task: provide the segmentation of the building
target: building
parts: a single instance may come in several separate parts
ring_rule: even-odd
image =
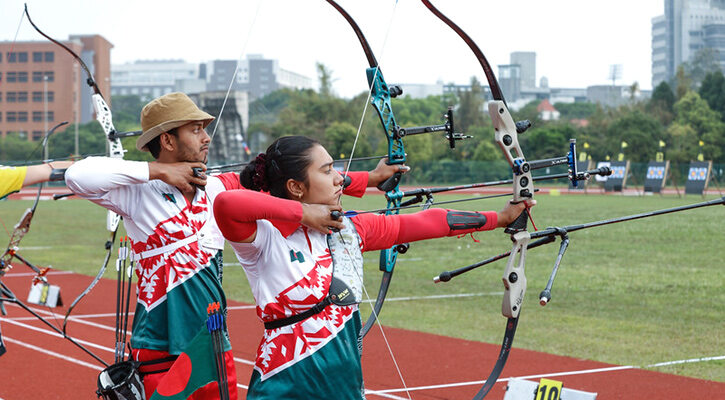
[[[725,71],[725,0],[665,0],[665,15],[652,18],[652,87],[656,87],[661,81],[670,81],[675,77],[677,69],[682,63],[690,61],[699,50],[709,48],[717,51],[721,68]]]
[[[544,99],[538,104],[537,109],[538,115],[541,120],[548,121],[557,121],[560,117],[560,112],[550,103],[548,99]]]
[[[0,137],[16,132],[31,140],[39,140],[51,128],[59,122],[84,123],[91,121],[94,117],[90,90],[86,84],[86,76],[72,56],[55,44],[48,41],[31,41],[29,42],[0,42]],[[88,66],[101,92],[109,96],[106,100],[110,103],[110,51],[113,45],[100,35],[74,35],[63,43],[81,57]]]
[[[510,55],[510,64],[520,66],[520,79],[521,83],[520,85],[522,90],[528,90],[536,88],[536,52],[512,52]]]
[[[111,91],[112,95],[137,95],[144,101],[149,101],[162,95],[177,91],[182,91],[186,93],[198,93],[206,90],[206,82],[200,78],[200,70],[198,64],[189,63],[182,60],[140,60],[130,63],[113,65],[111,73],[112,87]]]
[[[313,79],[294,72],[280,68],[277,60],[263,58],[259,55],[251,55],[246,59],[240,61],[238,65],[236,60],[214,60],[207,65],[208,75],[207,91],[227,91],[234,76],[232,90],[248,92],[250,102],[282,88],[305,89],[313,89]]]
[[[521,66],[517,64],[509,64],[507,65],[499,65],[498,81],[502,92],[507,100],[515,101],[521,98]]]
[[[217,165],[236,162],[247,161],[250,155],[249,148],[245,136],[248,126],[249,101],[247,92],[232,91],[227,98],[227,90],[190,94],[190,98],[203,110],[212,115],[219,116],[207,129],[208,133],[213,136],[208,157],[209,165]]]

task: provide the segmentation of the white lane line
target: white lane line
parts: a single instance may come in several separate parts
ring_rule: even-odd
[[[228,305],[227,310],[240,310],[253,309],[257,307],[254,305],[243,305],[241,306],[229,306]]]
[[[644,368],[653,368],[672,365],[690,363],[705,362],[710,361],[721,360],[725,360],[725,355],[721,356],[704,357],[689,359],[664,362],[648,365]]]
[[[403,397],[397,396],[390,394],[384,393],[380,393],[380,392],[368,389],[365,389],[365,393],[366,397],[369,396],[373,396],[391,399],[400,400],[411,400],[407,397]]]
[[[55,332],[48,329],[39,328],[19,322],[13,319],[3,318],[5,317],[0,317],[0,321],[5,321],[11,324],[19,326],[28,329],[44,333],[61,338],[63,338],[63,336]],[[82,344],[86,345],[90,347],[94,347],[114,353],[114,349],[89,342],[73,337],[73,339]],[[253,366],[255,364],[254,361],[249,360],[238,357],[233,357],[234,361],[239,363]],[[98,324],[93,324],[93,326],[109,330],[114,331],[114,328],[106,325]],[[43,311],[42,309],[37,311]]]
[[[75,358],[58,353],[42,348],[8,337],[4,336],[3,339],[9,343],[17,344],[17,345],[31,349],[39,352],[59,358],[73,363],[93,369],[98,371],[102,371],[104,369],[102,367],[98,366],[79,360]]]
[[[115,332],[115,328],[107,325],[101,324],[80,319],[76,315],[68,318],[69,321],[73,321],[81,324],[95,327],[101,329],[110,331]],[[47,316],[51,316],[55,318],[57,314],[43,309],[33,308],[35,307],[28,307],[32,310],[39,314]],[[38,319],[34,317],[18,317],[16,318],[5,318],[5,319],[17,321],[23,320],[34,319]],[[10,303],[10,305],[20,308],[18,305]],[[131,331],[126,331],[127,335],[131,335]],[[108,315],[115,316],[115,313]]]
[[[242,364],[251,365],[255,365],[255,362],[237,357],[235,357],[233,358],[235,362],[238,362]]]
[[[59,338],[63,339],[62,335],[54,331],[47,329],[35,327],[34,326],[15,321],[10,320],[0,317],[0,322],[5,322],[28,329],[34,331],[42,333]],[[114,354],[114,349],[87,341],[73,337],[70,337],[75,341],[86,346],[95,348],[109,352]]]
[[[541,374],[497,379],[497,382],[507,382],[513,379],[532,379],[548,377],[566,376],[616,371],[633,369],[650,368],[669,365],[688,363],[703,362],[717,360],[724,360],[725,356],[714,356],[712,357],[705,357],[682,360],[671,361],[641,366],[635,366],[631,365],[625,366],[620,366],[592,369],[570,371],[554,373]],[[397,393],[409,391],[417,391],[458,387],[463,386],[482,385],[486,380],[480,380],[476,381],[460,382],[446,384],[434,385],[405,388],[391,389],[375,391],[370,391],[370,394],[376,395],[390,393]]]

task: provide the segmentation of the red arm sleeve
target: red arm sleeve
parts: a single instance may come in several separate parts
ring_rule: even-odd
[[[220,179],[226,190],[243,189],[239,180],[239,175],[230,171],[229,173],[225,173],[215,176]]]
[[[356,197],[362,197],[364,194],[367,187],[369,175],[367,171],[348,171],[348,175],[351,179],[350,185],[346,187],[343,191],[344,194]]]
[[[396,244],[450,236],[455,236],[479,231],[496,229],[497,223],[497,213],[492,211],[480,213],[486,217],[486,222],[482,227],[460,230],[452,230],[447,221],[447,215],[450,210],[438,209],[431,209],[411,214],[399,215],[360,214],[354,217],[353,220],[363,241],[363,251],[370,251],[388,248]]]
[[[231,190],[220,193],[216,198],[213,205],[215,218],[218,226],[226,239],[231,241],[238,242],[248,238],[256,231],[256,220],[261,219],[274,220],[298,223],[302,220],[303,213],[302,204],[296,201],[283,199],[249,190]]]

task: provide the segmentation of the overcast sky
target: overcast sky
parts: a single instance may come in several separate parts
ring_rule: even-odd
[[[27,0],[29,11],[36,24],[52,37],[66,39],[69,34],[101,34],[115,46],[110,55],[114,64],[144,59],[183,59],[190,62],[203,62],[215,59],[238,59],[242,52],[280,60],[280,67],[312,77],[316,77],[315,62],[321,62],[332,70],[337,94],[348,97],[368,89],[364,73],[367,63],[360,45],[346,21],[325,0],[229,0],[225,1],[153,0]],[[476,41],[497,73],[497,65],[509,63],[509,53],[516,51],[534,51],[537,55],[537,82],[545,75],[551,87],[584,87],[597,84],[607,84],[610,64],[622,64],[622,79],[617,83],[629,85],[636,81],[644,89],[651,89],[651,18],[664,14],[664,0],[610,0],[606,1],[566,0],[432,0],[433,4],[460,26]],[[473,54],[459,37],[426,9],[419,0],[338,0],[360,26],[372,47],[389,83],[434,83],[439,80],[464,84],[474,75],[483,82],[483,73]],[[23,10],[23,0],[0,0],[0,40],[13,41]],[[17,40],[43,40],[24,19]]]

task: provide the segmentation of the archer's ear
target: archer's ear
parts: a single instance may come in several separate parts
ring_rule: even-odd
[[[160,145],[161,149],[166,150],[164,151],[172,152],[175,150],[176,146],[176,138],[174,135],[170,134],[167,132],[163,132],[160,136]]]
[[[300,200],[304,195],[305,191],[305,187],[303,183],[292,179],[288,179],[286,183],[286,189],[290,199],[296,200]]]

